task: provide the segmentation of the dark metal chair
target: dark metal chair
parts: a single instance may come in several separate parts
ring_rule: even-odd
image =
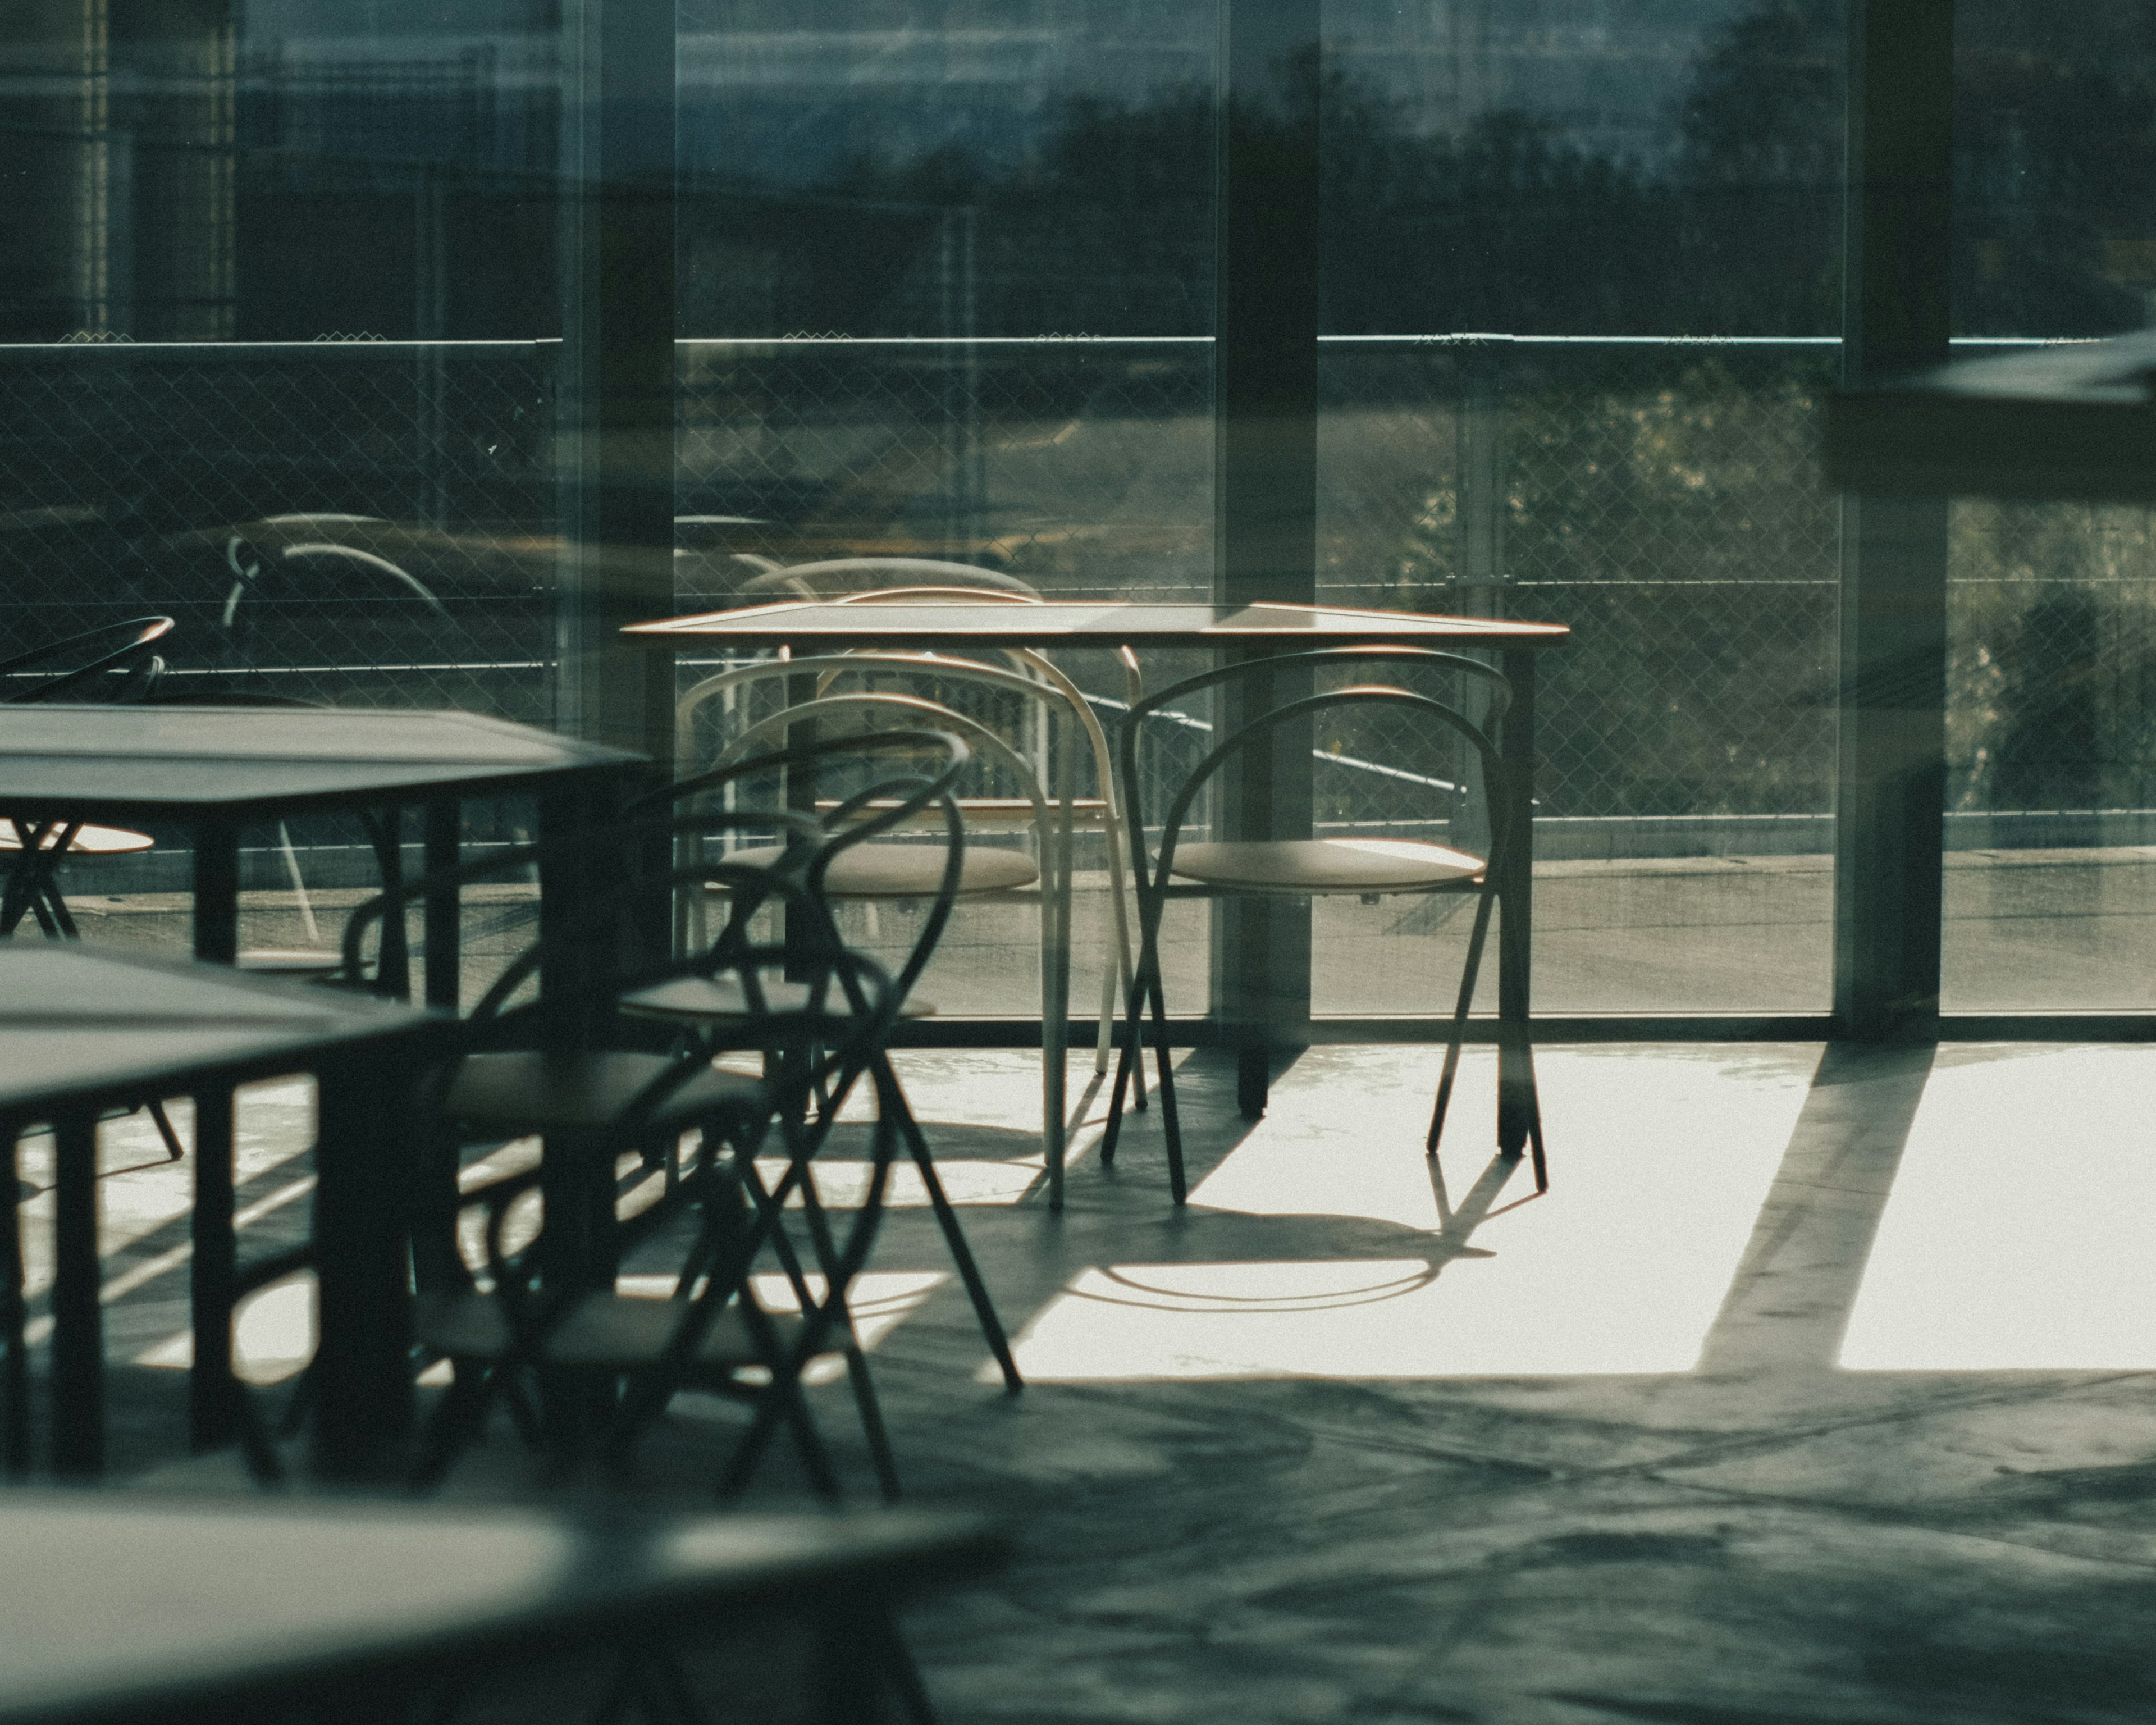
[[[803,877],[825,904],[838,900],[831,883],[872,839],[923,816],[933,816],[944,826],[941,846],[911,846],[921,878],[914,884],[930,898],[928,914],[895,979],[896,1018],[902,1020],[933,1012],[918,1003],[913,988],[930,960],[963,884],[963,803],[946,789],[932,798],[896,793],[907,783],[902,775],[878,780],[848,798],[831,800],[812,822],[803,813],[788,812],[788,843],[797,847],[813,837],[816,848]],[[920,732],[886,731],[868,737],[828,737],[684,778],[645,806],[673,808],[682,860],[692,867],[702,860],[702,847],[716,837],[710,817],[678,812],[714,804],[745,783],[788,768],[812,768],[835,757],[900,757],[885,772],[904,768],[904,752],[917,748]],[[917,1173],[983,1336],[1009,1392],[1023,1386],[999,1317],[936,1168],[930,1146],[882,1050],[874,1055],[896,1130]],[[721,1047],[748,1014],[738,990],[692,976],[629,992],[622,1001],[624,1012],[665,1023]],[[757,845],[732,860],[773,866],[784,860],[788,850]],[[703,904],[686,906],[676,922],[700,946]],[[772,819],[717,810],[721,822],[740,834]],[[796,997],[797,983],[767,983],[767,996]],[[836,1101],[825,1095],[819,1106],[829,1110]]]
[[[85,630],[0,661],[0,703],[22,705],[60,701],[135,705],[152,697],[167,666],[159,651],[177,625],[170,616],[145,616]],[[153,836],[136,830],[71,819],[0,815],[0,857],[8,858],[0,891],[0,937],[12,936],[28,915],[48,938],[79,939],[80,931],[59,881],[59,869],[69,856],[136,855],[154,847]],[[184,1155],[182,1144],[161,1100],[143,1104],[172,1161]]]
[[[798,828],[801,841],[768,870],[716,861],[651,878],[632,862],[652,851],[642,830],[583,843],[578,863],[631,864],[590,927],[556,924],[511,965],[472,1012],[465,1054],[429,1081],[445,1147],[418,1195],[419,1342],[453,1363],[454,1382],[429,1424],[418,1477],[438,1480],[478,1433],[497,1394],[519,1411],[519,1378],[536,1373],[556,1417],[526,1434],[547,1437],[563,1468],[580,1461],[593,1422],[604,1454],[624,1463],[644,1426],[683,1388],[711,1390],[752,1403],[752,1420],[720,1475],[721,1494],[738,1493],[777,1431],[789,1431],[816,1490],[836,1497],[839,1482],[801,1393],[801,1371],[822,1352],[842,1353],[883,1491],[896,1496],[897,1479],[846,1301],[874,1238],[900,1131],[881,1048],[897,1008],[896,986],[872,963],[845,951],[810,876],[820,839]],[[709,950],[655,964],[623,963],[614,922],[663,891],[701,891],[713,880],[726,887],[734,914]],[[842,1239],[819,1202],[808,1167],[857,1084],[875,1098],[867,1192]],[[738,999],[742,1009],[719,1036],[684,1040],[675,1025],[620,1009],[625,994],[686,983]],[[443,887],[550,861],[533,848],[413,882],[357,913],[346,935],[346,972],[360,973],[367,927]],[[621,1252],[679,1224],[690,1233],[670,1300],[639,1299],[614,1289]],[[537,1165],[490,1175],[459,1191],[457,1143],[499,1144],[536,1133],[546,1146]],[[797,1311],[773,1310],[756,1294],[751,1268],[772,1253],[793,1286]],[[485,1266],[469,1265],[456,1247],[454,1214],[478,1209]],[[806,1267],[784,1225],[788,1200],[798,1200],[812,1250]],[[757,1152],[777,1141],[786,1174],[769,1190],[756,1173]],[[902,801],[942,793],[935,778],[880,786]],[[714,1050],[757,1057],[757,1076],[715,1065]],[[784,937],[757,937],[758,913],[783,908]],[[624,1196],[614,1170],[624,1152],[636,1153],[639,1171]],[[916,737],[944,750],[951,774],[965,755],[955,738]],[[543,1191],[546,1222],[527,1229],[525,1199]],[[662,853],[671,832],[653,827]]]
[[[1150,1011],[1173,1197],[1178,1204],[1187,1197],[1160,956],[1162,917],[1169,900],[1235,895],[1471,895],[1476,909],[1425,1148],[1435,1156],[1457,1070],[1460,1050],[1500,879],[1512,807],[1506,767],[1488,733],[1458,708],[1401,687],[1362,683],[1285,701],[1247,717],[1219,739],[1166,794],[1157,817],[1147,814],[1139,757],[1148,721],[1193,696],[1245,681],[1386,665],[1453,672],[1477,682],[1488,692],[1491,720],[1501,718],[1512,691],[1498,671],[1466,656],[1414,648],[1346,647],[1245,660],[1185,679],[1132,705],[1118,742],[1139,912],[1141,953],[1127,1004],[1124,1037],[1101,1153],[1104,1164],[1114,1158],[1126,1084],[1139,1060],[1144,1016]],[[1458,739],[1478,773],[1482,829],[1490,834],[1486,856],[1430,839],[1411,838],[1186,840],[1183,834],[1201,794],[1234,757],[1269,743],[1275,731],[1327,714],[1374,711],[1428,721]],[[1538,1191],[1547,1189],[1548,1177],[1538,1107],[1531,1110],[1529,1135]],[[1147,830],[1156,831],[1154,854],[1147,855]]]

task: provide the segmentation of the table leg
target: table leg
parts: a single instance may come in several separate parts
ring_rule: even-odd
[[[193,1352],[189,1384],[190,1446],[198,1453],[229,1440],[235,1427],[237,1389],[233,1374],[232,1335],[237,1267],[234,1230],[234,1101],[231,1091],[214,1085],[195,1097],[194,1199],[191,1221],[192,1257],[190,1292]]]
[[[54,1468],[64,1476],[94,1477],[101,1473],[105,1455],[100,1267],[98,1247],[97,1122],[94,1109],[67,1110],[54,1121],[55,1195],[54,1321],[50,1372]]]
[[[198,822],[194,834],[193,888],[193,948],[196,959],[229,966],[238,957],[239,829],[235,824],[218,819]]]
[[[9,1121],[0,1126],[6,1147],[4,1171],[11,1196],[10,1219],[3,1235],[0,1235],[0,1346],[5,1346],[4,1378],[0,1378],[0,1460],[9,1476],[27,1474],[29,1464],[28,1385],[21,1236],[21,1197],[18,1125]]]
[[[1512,687],[1512,701],[1502,722],[1501,749],[1510,781],[1509,840],[1499,885],[1499,1059],[1497,1146],[1502,1154],[1516,1157],[1539,1132],[1529,1034],[1531,1002],[1532,845],[1534,807],[1536,655],[1531,651],[1512,649],[1503,655],[1502,668]]]
[[[386,1056],[347,1059],[326,1064],[318,1074],[320,1115],[313,1230],[318,1283],[319,1341],[314,1370],[312,1466],[318,1476],[336,1480],[398,1473],[412,1417],[411,1319],[407,1213],[415,1171],[408,1165],[415,1123],[410,1119],[411,1052],[407,1047]]]
[[[459,1004],[461,975],[461,929],[459,895],[454,886],[447,891],[430,891],[424,901],[424,989],[427,1005],[454,1011]],[[454,799],[427,803],[423,816],[424,870],[429,877],[456,866],[459,860],[461,807]]]

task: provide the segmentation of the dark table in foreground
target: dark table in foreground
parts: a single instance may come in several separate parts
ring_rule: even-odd
[[[403,1218],[408,1184],[399,1167],[413,1137],[403,1118],[413,1070],[453,1022],[371,996],[69,942],[0,941],[0,1132],[13,1180],[17,1135],[28,1124],[49,1122],[55,1130],[55,1213],[52,1394],[54,1466],[65,1473],[95,1474],[103,1463],[103,1403],[96,1131],[99,1111],[158,1096],[195,1097],[191,1424],[198,1445],[227,1437],[235,1413],[230,1363],[231,1311],[244,1287],[233,1231],[232,1089],[250,1080],[311,1070],[320,1086],[314,1260],[320,1281],[321,1340],[316,1373],[318,1440],[362,1449],[401,1435],[411,1391]],[[0,1244],[0,1307],[6,1311],[8,1461],[18,1471],[28,1461],[18,1214]]]
[[[991,648],[1294,650],[1372,644],[1496,651],[1514,695],[1502,731],[1502,752],[1512,774],[1511,841],[1498,884],[1501,909],[1499,976],[1500,1060],[1498,1143],[1508,1155],[1519,1153],[1528,1134],[1532,1091],[1525,1037],[1531,1009],[1532,832],[1536,660],[1540,652],[1566,644],[1567,626],[1504,619],[1287,604],[1132,603],[1111,601],[1050,601],[1039,603],[840,603],[791,602],[654,621],[634,626],[624,633],[682,644],[696,642],[747,649],[790,646],[801,650],[838,650],[864,647],[948,651]]]
[[[507,1659],[618,1645],[657,1649],[722,1625],[783,1615],[828,1626],[833,1644],[869,1649],[893,1608],[910,1597],[978,1579],[1004,1562],[1004,1541],[974,1517],[894,1511],[853,1515],[633,1517],[386,1504],[297,1504],[110,1493],[0,1495],[0,1725],[74,1725],[225,1717],[241,1707],[331,1699],[331,1717],[404,1717],[374,1705],[439,1680],[467,1678]],[[832,1717],[871,1717],[831,1676],[875,1680],[875,1671],[819,1674],[829,1686]]]
[[[538,793],[542,839],[570,836],[606,814],[606,801],[639,756],[507,721],[460,712],[342,709],[42,706],[0,707],[0,815],[121,821],[162,818],[187,821],[194,839],[194,953],[199,959],[230,963],[238,951],[239,839],[242,826],[308,812],[418,803],[424,805],[428,868],[447,867],[457,860],[457,804],[466,797]],[[453,1004],[458,943],[454,915],[429,914],[428,998]]]

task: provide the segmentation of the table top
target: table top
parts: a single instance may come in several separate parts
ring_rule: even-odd
[[[974,1517],[892,1510],[842,1515],[640,1517],[408,1505],[187,1499],[136,1493],[7,1492],[0,1504],[0,1725],[81,1725],[95,1719],[213,1717],[216,1703],[393,1670],[415,1671],[634,1629],[648,1635],[653,1615],[796,1604],[819,1596],[892,1599],[981,1577],[1001,1564],[1004,1543]]]
[[[0,941],[0,1113],[19,1121],[57,1106],[136,1100],[162,1084],[272,1075],[310,1054],[396,1037],[448,1033],[450,1019],[371,996],[287,979],[249,976],[224,967],[27,937]]]
[[[634,624],[624,633],[640,636],[722,639],[744,646],[788,644],[834,648],[883,644],[912,647],[1065,646],[1187,648],[1248,644],[1312,648],[1364,644],[1543,648],[1563,644],[1570,634],[1565,625],[1391,611],[1280,604],[1132,603],[1114,601],[1050,601],[1037,603],[921,603],[866,605],[792,601]]]
[[[557,775],[617,768],[641,758],[622,751],[485,716],[459,712],[346,709],[40,705],[0,706],[0,809],[11,814],[234,814],[357,803],[385,795],[512,789]]]

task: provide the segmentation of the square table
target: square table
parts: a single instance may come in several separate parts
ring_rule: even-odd
[[[198,1445],[228,1437],[238,1413],[230,1349],[233,1309],[241,1293],[300,1266],[278,1262],[240,1272],[233,1226],[232,1088],[250,1080],[312,1070],[321,1090],[313,1230],[321,1324],[314,1390],[317,1460],[331,1472],[363,1464],[369,1451],[395,1444],[408,1425],[411,1387],[407,1232],[411,1075],[455,1029],[454,1020],[372,996],[71,942],[0,941],[0,1132],[12,1183],[18,1134],[32,1122],[51,1122],[55,1135],[55,1269],[51,1373],[53,1453],[56,1471],[90,1476],[102,1467],[104,1431],[96,1134],[100,1111],[156,1096],[192,1093],[197,1101],[192,1309],[196,1349],[190,1381],[191,1431]],[[0,1238],[0,1311],[4,1311],[6,1461],[17,1472],[28,1464],[27,1365],[23,1333],[19,1214]]]
[[[899,1651],[892,1613],[910,1599],[986,1577],[1006,1560],[1006,1541],[978,1516],[898,1511],[815,1515],[577,1513],[410,1504],[192,1499],[138,1492],[18,1492],[0,1500],[0,1725],[83,1725],[233,1718],[454,1717],[448,1705],[423,1711],[408,1704],[428,1695],[444,1703],[488,1670],[587,1650],[651,1659],[723,1628],[804,1622],[818,1630],[817,1669],[806,1673],[831,1721],[883,1717],[880,1694]]]
[[[238,956],[239,838],[242,826],[296,814],[415,802],[424,806],[425,865],[430,872],[457,861],[459,803],[466,797],[537,792],[541,841],[568,836],[604,818],[625,774],[643,759],[630,752],[475,714],[399,710],[37,705],[0,707],[0,815],[23,819],[182,819],[193,829],[194,956],[228,964]],[[455,906],[429,903],[426,999],[439,1005],[455,1004],[459,957]]]
[[[701,642],[747,649],[789,646],[813,652],[865,647],[945,651],[1011,647],[1040,649],[1224,649],[1282,652],[1335,646],[1376,645],[1496,650],[1513,696],[1502,726],[1501,752],[1511,774],[1510,841],[1499,880],[1499,1147],[1508,1155],[1520,1153],[1534,1124],[1532,1052],[1526,1040],[1530,1006],[1536,657],[1569,639],[1567,626],[1504,619],[1291,604],[1142,603],[1062,600],[1034,603],[895,603],[870,605],[796,601],[660,620],[630,626],[625,634],[656,640]]]

